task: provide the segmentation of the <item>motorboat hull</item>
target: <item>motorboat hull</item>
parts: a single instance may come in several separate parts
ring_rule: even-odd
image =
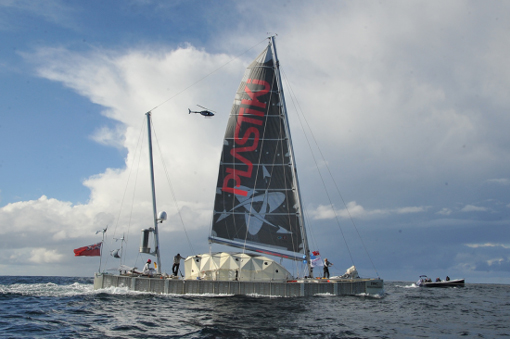
[[[418,282],[417,286],[424,287],[464,287],[465,285],[465,279],[457,279],[455,280],[444,281],[436,282]]]

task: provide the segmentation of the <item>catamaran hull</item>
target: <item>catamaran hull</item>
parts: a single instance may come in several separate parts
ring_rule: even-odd
[[[96,290],[114,287],[126,288],[133,291],[160,294],[191,295],[250,295],[280,297],[289,297],[312,296],[324,294],[342,296],[365,295],[382,296],[384,292],[384,284],[382,279],[348,279],[335,281],[307,280],[300,280],[289,282],[264,282],[230,281],[187,280],[169,279],[163,279],[143,277],[134,277],[118,275],[96,273],[94,279],[94,289]]]

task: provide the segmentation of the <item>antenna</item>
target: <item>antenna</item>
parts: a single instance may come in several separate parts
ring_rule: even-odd
[[[102,232],[101,250],[100,251],[100,260],[98,272],[100,273],[101,271],[102,256],[103,252],[102,250],[104,242],[105,234],[107,232],[108,226],[107,224],[106,227],[104,229],[96,231],[95,235],[101,232]]]

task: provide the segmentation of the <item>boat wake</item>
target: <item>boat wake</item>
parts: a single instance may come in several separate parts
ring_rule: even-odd
[[[396,287],[405,288],[416,288],[420,287],[418,286],[414,283],[409,284],[411,285],[395,285]]]
[[[75,282],[69,285],[62,285],[48,282],[50,283],[44,283],[26,284],[22,283],[5,285],[0,285],[0,294],[7,295],[32,296],[35,297],[71,297],[79,295],[95,294],[92,284],[84,284]]]

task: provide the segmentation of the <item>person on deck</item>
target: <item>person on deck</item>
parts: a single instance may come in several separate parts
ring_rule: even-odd
[[[177,276],[178,272],[179,272],[180,260],[186,258],[182,257],[179,253],[174,257],[173,263],[172,270],[174,276]]]
[[[329,271],[329,267],[333,265],[331,262],[329,262],[327,258],[325,258],[324,263],[324,269],[323,267],[324,272],[323,277],[329,279],[330,275]]]
[[[152,270],[152,268],[150,266],[151,262],[151,258],[150,260],[149,258],[144,266],[143,271],[142,273],[148,275],[150,275]]]

